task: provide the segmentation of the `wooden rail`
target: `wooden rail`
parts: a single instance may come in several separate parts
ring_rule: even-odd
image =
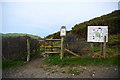
[[[120,54],[111,54],[114,55],[120,55]]]
[[[57,45],[53,45],[54,41],[61,41],[61,39],[45,39],[45,38],[44,39],[38,40],[44,43],[44,45],[40,46],[40,48],[44,48],[45,50],[44,51],[45,51],[45,53],[47,55],[47,54],[50,54],[53,53],[54,55],[55,53],[60,53],[61,51],[60,50],[57,50],[61,48],[61,45],[58,45],[58,46]],[[49,43],[49,45],[47,43]],[[50,45],[50,44],[52,44]],[[57,48],[59,48],[57,49]]]
[[[42,40],[37,40],[40,41],[61,41],[61,39],[40,39]]]
[[[61,41],[61,39],[44,39],[47,41]]]
[[[81,56],[67,49],[65,49],[66,51],[78,57],[82,57]]]
[[[61,52],[44,52],[49,54],[50,53],[50,54],[53,53],[59,53]]]
[[[37,40],[40,41],[61,41],[61,39],[40,39],[42,40]]]
[[[61,48],[61,46],[39,46],[41,47],[45,48],[43,47],[52,48]]]

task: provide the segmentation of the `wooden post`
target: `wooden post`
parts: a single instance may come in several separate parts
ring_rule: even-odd
[[[105,52],[106,46],[106,36],[104,36],[104,42],[101,43],[101,54],[105,59],[105,55],[106,51]]]
[[[27,63],[30,59],[30,42],[28,38],[27,41]]]
[[[61,40],[61,50],[60,59],[62,59],[64,55],[64,46],[63,45],[64,37],[62,35]]]
[[[104,36],[104,40],[103,49],[103,55],[105,59],[106,49],[105,51],[106,47],[106,36]]]
[[[95,52],[94,51],[93,49],[94,47],[93,42],[91,42],[90,45],[91,49],[91,53]]]
[[[101,54],[103,57],[103,42],[101,42]]]
[[[61,42],[61,51],[60,58],[62,59],[64,55],[64,45],[63,47],[64,38],[66,35],[66,27],[64,26],[62,26],[60,30]]]
[[[44,46],[45,58],[47,58],[46,51],[46,40],[44,36]]]
[[[93,42],[90,43],[91,48],[93,48]]]

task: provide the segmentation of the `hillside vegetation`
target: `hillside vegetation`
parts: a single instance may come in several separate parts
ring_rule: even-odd
[[[0,36],[2,37],[2,60],[5,61],[21,60],[26,60],[27,52],[27,39],[31,40],[30,41],[30,50],[32,57],[36,55],[37,55],[39,48],[39,43],[38,39],[41,39],[41,37],[34,35],[29,34],[17,33],[12,33],[2,34],[1,32]],[[6,61],[5,63],[7,63]]]
[[[67,37],[66,35],[65,40],[68,40],[64,42],[66,43],[65,44],[66,46],[64,47],[68,49],[69,46],[70,49],[68,50],[70,50],[78,54],[80,53],[81,55],[84,54],[90,53],[90,45],[91,44],[87,43],[86,39],[87,41],[86,37],[87,39],[87,27],[90,26],[108,26],[108,39],[106,51],[107,54],[105,55],[109,55],[109,56],[113,54],[119,54],[119,50],[118,50],[120,47],[120,32],[119,28],[120,22],[120,10],[115,10],[117,11],[114,11],[108,14],[100,16],[101,17],[97,17],[88,21],[86,21],[82,23],[76,24],[72,29],[72,30],[67,32]],[[94,43],[94,52],[97,53],[95,54],[100,53],[100,43]],[[60,38],[60,33],[58,32],[56,33],[54,33],[46,37],[49,38]],[[75,52],[77,51],[82,51],[80,52]],[[68,47],[66,47],[67,45]]]
[[[51,34],[45,37],[47,38],[60,39],[61,38],[60,35],[60,31],[57,32],[52,34]],[[67,31],[68,34],[70,31]]]
[[[41,37],[35,35],[29,34],[17,33],[8,33],[6,34],[0,34],[0,36],[7,37],[9,37],[13,36],[11,37],[15,36],[13,37],[24,36],[28,36],[34,39],[41,39]]]
[[[87,36],[87,26],[108,26],[109,28],[109,35],[111,38],[111,35],[115,35],[116,36],[117,35],[117,37],[120,37],[119,35],[116,34],[119,34],[120,34],[119,26],[120,24],[120,10],[115,10],[117,11],[114,11],[111,13],[98,17],[95,18],[88,21],[86,21],[82,23],[76,24],[72,29],[72,30],[67,32],[67,33],[71,32],[78,37],[86,38]],[[55,33],[54,33],[50,35],[47,36],[47,38],[51,38],[49,37],[54,38],[60,38],[60,34],[61,33],[57,32]]]
[[[119,27],[120,23],[120,10],[117,10],[113,12],[99,17],[97,17],[88,21],[78,24],[77,24],[72,28],[72,32],[79,37],[83,37],[86,38],[87,37],[86,33],[87,35],[87,26],[108,26],[109,30],[109,35],[118,34],[120,33]]]

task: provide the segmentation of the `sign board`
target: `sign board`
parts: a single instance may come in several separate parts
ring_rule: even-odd
[[[60,34],[60,36],[66,36],[66,29],[63,25],[63,27],[61,27]]]
[[[106,42],[108,42],[108,26],[88,26],[87,38],[87,42],[104,42],[104,36],[106,36]]]

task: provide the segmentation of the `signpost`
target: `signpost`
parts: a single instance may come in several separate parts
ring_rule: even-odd
[[[105,59],[105,54],[106,42],[108,42],[108,26],[88,26],[87,40],[87,42],[91,42],[92,46],[93,44],[93,42],[101,42],[101,53],[104,57]]]
[[[106,36],[106,42],[108,42],[108,26],[88,26],[88,32],[87,36],[88,34],[87,38],[87,42],[104,42],[104,36]]]
[[[60,58],[62,59],[64,55],[64,48],[63,44],[64,38],[66,35],[66,27],[64,26],[62,26],[60,30],[61,42],[61,51]]]

